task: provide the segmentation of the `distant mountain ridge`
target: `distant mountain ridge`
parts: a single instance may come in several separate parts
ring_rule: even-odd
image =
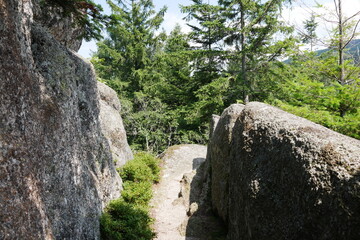
[[[355,64],[359,64],[360,62],[360,39],[355,39],[351,41],[350,42],[346,48],[345,57],[345,59],[349,59],[353,58]],[[335,51],[335,49],[327,48],[325,49],[323,49],[314,51],[318,56],[329,51]],[[292,59],[290,58],[287,59],[282,62],[289,64],[292,62]]]
[[[353,58],[355,63],[359,63],[360,61],[360,39],[353,39],[348,45],[346,48],[347,52],[346,50],[345,57],[346,59]],[[315,51],[318,55],[319,55],[332,50],[331,48],[325,48],[327,49],[323,49]],[[333,50],[335,50],[334,48]]]

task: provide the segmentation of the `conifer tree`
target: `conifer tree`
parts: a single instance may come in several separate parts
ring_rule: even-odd
[[[156,34],[162,22],[166,8],[162,8],[159,12],[155,12],[152,0],[132,0],[130,1],[118,1],[118,5],[111,1],[108,2],[112,10],[111,21],[107,28],[107,32],[108,36],[105,40],[98,43],[98,50],[95,54],[92,60],[97,71],[99,77],[116,90],[122,102],[122,109],[124,120],[130,143],[136,148],[144,149],[148,151],[159,151],[159,147],[166,145],[167,130],[169,122],[165,115],[166,105],[156,96],[154,96],[154,87],[159,85],[163,78],[158,72],[155,65],[158,52],[163,48],[163,43],[166,37],[164,33]]]
[[[259,0],[220,0],[219,2],[224,9],[223,12],[227,19],[227,36],[223,39],[226,43],[233,47],[232,56],[229,71],[236,76],[238,87],[242,85],[242,90],[238,89],[237,91],[242,91],[242,100],[249,99],[249,94],[253,94],[255,89],[255,83],[252,74],[257,68],[262,67],[264,63],[275,60],[279,56],[294,43],[290,36],[281,41],[274,41],[274,35],[279,33],[285,35],[289,35],[292,29],[279,20],[280,13],[282,5],[289,0],[269,0],[265,1]]]
[[[143,89],[143,84],[141,71],[153,61],[156,52],[163,39],[161,33],[158,37],[155,33],[161,25],[166,8],[162,8],[159,12],[155,12],[152,0],[133,0],[128,3],[120,1],[118,6],[111,1],[108,1],[111,7],[112,11],[111,17],[112,21],[107,28],[108,37],[103,41],[98,43],[98,50],[95,55],[94,62],[100,77],[109,80],[113,80],[120,90],[127,90],[128,93],[140,91]]]
[[[188,6],[181,6],[182,12],[187,14],[185,18],[187,21],[196,20],[196,24],[188,24],[192,30],[189,36],[195,44],[194,48],[198,51],[194,51],[195,57],[194,65],[195,74],[199,75],[198,80],[201,85],[209,83],[218,77],[218,73],[222,67],[222,62],[219,58],[223,49],[222,42],[221,42],[225,33],[224,24],[225,19],[221,15],[221,10],[220,6],[208,4],[208,1],[198,0],[192,0],[192,4]]]
[[[313,49],[313,47],[316,41],[317,36],[316,33],[316,29],[318,25],[318,22],[315,21],[315,15],[316,14],[312,13],[310,19],[304,21],[304,27],[306,31],[306,33],[302,34],[302,42],[305,43],[309,43],[310,45],[310,51],[314,50]]]

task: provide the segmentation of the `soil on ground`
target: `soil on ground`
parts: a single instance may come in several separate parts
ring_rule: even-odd
[[[216,240],[225,239],[226,234],[223,225],[212,213],[208,196],[206,165],[205,161],[206,155],[206,146],[190,144],[188,145],[179,145],[171,147],[161,157],[163,161],[163,166],[162,177],[159,183],[154,188],[154,196],[151,202],[152,207],[152,216],[155,220],[153,228],[157,235],[156,240]]]

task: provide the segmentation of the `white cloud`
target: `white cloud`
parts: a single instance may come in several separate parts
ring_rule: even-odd
[[[164,17],[164,21],[163,26],[167,33],[170,33],[174,28],[177,23],[181,26],[182,31],[186,33],[190,32],[191,28],[187,25],[185,20],[183,20],[183,15],[179,15],[174,13],[166,13]]]
[[[330,31],[337,25],[326,20],[336,20],[336,15],[335,6],[333,0],[320,0],[316,1],[303,0],[297,0],[293,6],[284,10],[282,15],[285,21],[294,26],[298,29],[303,29],[304,21],[310,18],[311,13],[314,12],[319,17],[315,20],[319,22],[317,35],[321,37],[329,37]],[[342,5],[343,12],[345,17],[349,17],[353,15],[360,10],[360,0],[342,0],[343,4]],[[316,7],[316,2],[322,5],[324,7]],[[359,16],[354,19],[360,19],[360,14]]]

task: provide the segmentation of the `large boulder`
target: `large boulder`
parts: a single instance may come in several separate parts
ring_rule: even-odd
[[[360,239],[360,141],[340,134],[302,118],[298,117],[262,103],[253,102],[246,105],[238,117],[232,131],[231,146],[228,153],[223,153],[223,159],[227,159],[228,169],[212,167],[212,177],[227,174],[226,170],[229,169],[229,186],[223,188],[219,195],[228,196],[224,201],[229,201],[227,220],[229,227],[228,239]],[[211,140],[211,147],[223,145],[221,137],[215,142],[216,133]],[[224,128],[220,120],[216,128]],[[221,210],[214,201],[215,208]],[[210,159],[214,164],[214,158]],[[208,152],[214,151],[210,148]]]
[[[112,199],[119,197],[122,182],[115,170],[108,143],[101,130],[99,118],[99,98],[94,71],[90,63],[86,62],[55,38],[43,23],[34,20],[34,9],[39,9],[38,0],[0,0],[0,177],[0,239],[100,239],[99,217],[104,206]]]
[[[115,91],[103,83],[98,82],[97,86],[99,91],[100,99],[100,121],[102,132],[106,138],[110,147],[110,150],[112,154],[112,157],[115,163],[116,167],[120,167],[124,165],[127,161],[133,159],[133,154],[128,144],[126,134],[123,123],[120,113],[121,107],[120,102]]]
[[[226,222],[228,218],[229,184],[230,160],[230,154],[232,139],[232,132],[236,121],[244,108],[244,105],[240,104],[234,104],[225,109],[219,119],[213,117],[212,125],[215,126],[212,136],[209,143],[207,157],[207,161],[213,171],[211,171],[211,191],[212,205],[215,212],[218,215]]]

